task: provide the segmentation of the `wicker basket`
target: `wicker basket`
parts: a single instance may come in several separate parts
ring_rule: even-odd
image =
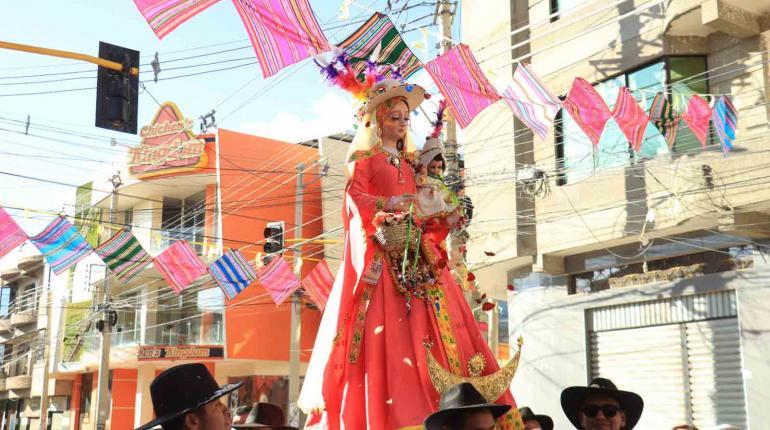
[[[406,248],[407,241],[410,235],[409,219],[405,219],[395,224],[378,226],[375,233],[375,237],[385,251],[390,252],[403,252]],[[419,236],[418,228],[412,224],[411,229],[411,242],[410,249],[416,249],[419,242]]]

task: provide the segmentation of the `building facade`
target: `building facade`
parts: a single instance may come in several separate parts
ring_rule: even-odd
[[[278,307],[257,281],[230,301],[210,278],[203,277],[177,295],[151,264],[125,285],[113,277],[96,255],[90,255],[74,268],[70,287],[62,290],[63,310],[54,314],[61,341],[53,343],[55,379],[70,382],[68,426],[56,427],[77,430],[95,429],[101,336],[96,326],[103,313],[94,311],[95,290],[106,288],[109,304],[116,322],[111,333],[108,429],[132,429],[154,417],[148,387],[156,375],[174,365],[189,362],[204,362],[220,384],[245,381],[243,388],[224,399],[232,409],[259,401],[269,401],[288,409],[291,300]],[[96,228],[96,240],[101,244],[119,229],[128,229],[153,258],[177,240],[188,240],[205,266],[212,262],[226,249],[240,249],[249,261],[259,266],[263,256],[263,230],[269,222],[282,222],[287,249],[298,240],[295,213],[298,201],[302,203],[302,237],[315,237],[322,233],[318,149],[219,129],[215,135],[190,133],[191,121],[184,119],[175,104],[163,104],[152,124],[142,129],[142,145],[127,149],[127,169],[121,172],[122,182],[113,205],[111,195],[94,191],[91,200],[94,208],[101,208],[100,221],[82,228]],[[301,372],[307,362],[320,318],[319,310],[304,304],[300,309],[301,328],[300,345]],[[304,245],[301,272],[307,274],[324,256],[322,246]],[[302,179],[302,192],[297,193],[299,171]],[[283,254],[291,260],[293,251],[286,249]],[[109,223],[110,209],[116,221]]]
[[[469,226],[468,260],[480,287],[490,296],[508,301],[510,336],[524,336],[523,356],[512,388],[518,402],[554,417],[558,427],[570,427],[559,406],[559,393],[569,385],[585,385],[597,375],[613,379],[619,387],[639,392],[647,403],[639,428],[661,429],[689,423],[706,430],[727,423],[743,428],[763,428],[769,418],[764,387],[770,379],[768,321],[761,316],[770,302],[766,258],[770,201],[766,180],[770,86],[770,4],[764,1],[688,0],[599,2],[587,0],[514,1],[463,1],[461,33],[489,78],[502,90],[520,63],[527,63],[554,95],[564,98],[576,77],[588,80],[612,111],[620,88],[627,87],[645,111],[659,92],[679,114],[695,94],[712,103],[723,94],[730,98],[738,110],[738,130],[734,150],[724,155],[712,130],[703,147],[683,120],[676,125],[676,138],[669,142],[649,125],[640,151],[633,151],[613,119],[608,122],[596,147],[590,143],[572,117],[562,110],[545,140],[530,132],[501,101],[484,111],[463,133],[467,189],[475,204],[474,222]]]

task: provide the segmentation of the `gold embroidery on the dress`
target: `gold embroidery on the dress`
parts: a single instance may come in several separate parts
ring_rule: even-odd
[[[447,310],[446,298],[441,283],[437,282],[433,287],[429,288],[428,294],[432,301],[438,329],[442,345],[452,372],[458,374],[462,373],[462,368],[456,339],[452,327],[451,318]]]
[[[469,359],[467,364],[468,374],[473,377],[481,376],[483,372],[486,367],[486,360],[481,353],[476,353]]]
[[[360,346],[363,339],[363,334],[366,318],[366,314],[374,285],[366,283],[364,283],[364,289],[362,293],[357,312],[355,318],[351,344],[348,358],[351,363],[356,363],[360,354]]]

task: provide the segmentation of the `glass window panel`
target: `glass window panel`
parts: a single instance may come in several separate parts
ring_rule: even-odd
[[[572,183],[586,178],[592,175],[594,169],[593,150],[592,145],[588,138],[568,113],[564,112],[562,115],[562,137],[564,156],[565,179],[567,183]]]
[[[596,152],[596,170],[599,171],[608,169],[613,167],[626,165],[629,158],[629,149],[628,140],[622,132],[614,119],[610,118],[605,127]]]
[[[563,11],[571,9],[588,2],[590,0],[555,0],[556,8],[557,11]]]
[[[685,111],[690,97],[695,94],[708,94],[708,76],[706,72],[706,57],[669,57],[672,96],[672,105],[676,114],[680,115]],[[678,127],[678,134],[673,148],[675,153],[680,154],[700,152],[701,144],[686,124],[682,120]]]
[[[638,102],[641,108],[648,111],[657,92],[665,91],[666,73],[665,66],[665,62],[661,61],[644,68],[628,74],[628,87]],[[635,157],[648,159],[669,153],[668,146],[664,138],[652,124],[648,124],[640,150]]]

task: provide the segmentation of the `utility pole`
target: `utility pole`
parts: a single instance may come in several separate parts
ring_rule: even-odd
[[[109,376],[109,367],[111,343],[111,335],[114,313],[110,310],[108,288],[108,277],[105,271],[105,277],[102,286],[96,290],[96,295],[95,302],[100,313],[101,325],[98,321],[96,326],[100,327],[101,335],[100,360],[98,377],[96,411],[96,430],[104,430],[106,427],[106,422],[110,407],[110,397],[108,392]],[[122,184],[120,176],[120,172],[118,172],[110,178],[113,188],[111,195],[108,230],[111,236],[115,218],[115,213],[117,206],[118,189]]]
[[[53,295],[51,289],[51,269],[48,265],[48,273],[46,277],[45,298],[46,296],[46,329],[44,337],[45,341],[44,345],[43,370],[43,375],[42,390],[40,408],[40,430],[47,430],[48,421],[49,396],[48,392],[49,388],[49,359],[51,347],[51,329],[52,319],[51,315]]]
[[[298,412],[297,402],[299,395],[300,340],[301,328],[301,298],[302,292],[300,287],[292,295],[291,318],[290,347],[289,378],[289,418],[296,417]],[[297,170],[297,177],[295,193],[295,216],[294,237],[302,238],[303,210],[304,184],[304,174],[305,164],[299,163],[296,168]],[[301,249],[302,243],[298,243],[294,249],[294,269],[297,279],[301,280],[302,257],[302,253]]]
[[[457,151],[458,147],[456,133],[456,123],[453,115],[448,115],[448,119],[445,121],[444,128],[446,132],[445,147],[445,156],[447,164],[447,175],[453,180],[459,180],[459,167]],[[456,5],[454,2],[447,0],[438,0],[436,4],[436,17],[440,19],[442,39],[440,43],[442,55],[447,52],[453,47],[452,38],[452,26]]]

